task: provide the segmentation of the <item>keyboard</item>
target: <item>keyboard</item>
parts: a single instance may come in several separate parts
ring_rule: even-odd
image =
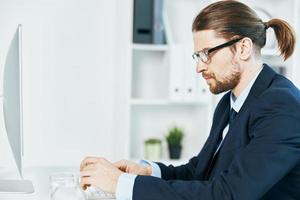
[[[87,200],[97,200],[112,199],[116,199],[114,194],[105,192],[98,188],[91,186],[92,187],[88,187],[85,191],[86,196]]]

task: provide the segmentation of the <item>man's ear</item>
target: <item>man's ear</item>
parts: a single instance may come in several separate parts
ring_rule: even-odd
[[[240,59],[245,61],[249,59],[252,56],[253,52],[253,43],[251,39],[247,37],[246,37],[244,38],[243,38],[237,46],[237,47],[239,54]]]

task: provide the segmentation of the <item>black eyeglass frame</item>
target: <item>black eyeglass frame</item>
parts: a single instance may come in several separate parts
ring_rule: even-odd
[[[199,58],[203,63],[207,63],[210,59],[209,54],[217,50],[219,50],[221,49],[232,45],[243,39],[245,37],[241,37],[239,38],[233,39],[229,41],[219,45],[212,48],[199,51],[195,52],[192,56],[194,60],[198,63],[199,62]],[[206,60],[203,60],[203,56],[205,56]],[[201,55],[202,53],[202,57]]]

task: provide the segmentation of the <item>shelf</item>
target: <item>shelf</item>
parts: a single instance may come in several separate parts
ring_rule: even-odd
[[[170,48],[169,47],[168,45],[164,45],[150,44],[133,44],[132,47],[133,50],[144,51],[166,51]]]
[[[148,99],[150,100],[144,99],[131,99],[131,105],[136,106],[177,106],[175,105],[182,106],[197,106],[206,105],[206,103],[198,101],[181,101],[176,102],[170,101],[166,99]]]
[[[150,100],[140,99],[131,99],[131,105],[168,105],[169,103],[169,101],[164,99],[155,99],[151,100],[150,98]]]

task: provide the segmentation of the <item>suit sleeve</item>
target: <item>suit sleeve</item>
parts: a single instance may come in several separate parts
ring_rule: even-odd
[[[187,164],[175,167],[172,165],[167,166],[162,163],[157,163],[161,171],[161,178],[165,180],[181,179],[182,180],[189,180],[193,179],[195,172],[196,167],[199,159],[198,157],[193,157],[192,160],[191,158]]]
[[[280,98],[277,94],[269,94],[267,100],[260,100],[259,104],[252,110],[248,124],[250,141],[249,144],[238,152],[229,167],[213,179],[209,181],[191,180],[187,181],[183,180],[165,180],[152,177],[138,176],[135,181],[133,193],[133,200],[157,200],[161,199],[168,200],[227,200],[232,199],[241,200],[259,199],[271,189],[273,185],[277,183],[291,170],[299,163],[300,159],[300,105],[299,100],[295,100],[287,94],[283,94]]]

